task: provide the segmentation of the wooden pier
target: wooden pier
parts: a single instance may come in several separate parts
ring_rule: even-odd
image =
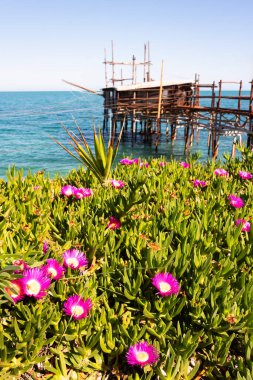
[[[253,79],[250,83],[250,95],[243,95],[243,82],[225,82],[221,80],[217,83],[200,84],[198,74],[193,81],[176,82],[163,80],[163,68],[160,81],[151,81],[150,69],[151,63],[149,55],[149,44],[144,46],[144,58],[143,62],[137,62],[134,55],[131,62],[118,62],[114,60],[113,43],[111,60],[107,60],[105,51],[105,77],[106,87],[101,90],[104,98],[104,128],[107,128],[110,120],[114,129],[124,124],[125,130],[130,126],[132,133],[140,133],[146,136],[156,135],[154,147],[158,148],[159,136],[165,132],[172,142],[176,139],[177,128],[184,127],[185,152],[192,147],[194,136],[201,129],[208,129],[208,149],[214,158],[218,156],[219,138],[223,135],[229,135],[234,137],[233,146],[241,134],[247,134],[247,147],[253,147]],[[230,96],[223,92],[223,84],[232,84],[238,86],[237,96]],[[143,68],[143,82],[137,82],[137,72],[139,68]],[[129,67],[131,72],[125,79],[122,72],[122,67]],[[121,66],[120,77],[114,76],[117,66]],[[236,107],[231,107],[226,104],[231,101],[236,102]],[[111,67],[111,78],[108,80],[108,66]]]

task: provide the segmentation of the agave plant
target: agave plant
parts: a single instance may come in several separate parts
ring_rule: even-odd
[[[63,127],[67,133],[70,139],[70,145],[74,148],[75,154],[64,145],[55,139],[52,139],[59,145],[68,153],[77,160],[82,163],[85,167],[91,171],[103,186],[106,186],[109,182],[112,166],[114,161],[117,154],[124,126],[124,122],[118,137],[116,144],[114,144],[115,136],[115,128],[109,140],[107,151],[106,149],[104,139],[101,130],[97,133],[94,127],[94,143],[95,155],[92,151],[79,126],[75,123],[76,127],[78,131],[78,136],[68,130],[63,124]]]

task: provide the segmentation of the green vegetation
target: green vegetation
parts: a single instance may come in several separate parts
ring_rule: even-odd
[[[111,137],[108,142],[108,149],[105,148],[105,144],[101,130],[100,129],[98,135],[94,127],[94,136],[93,138],[95,153],[94,155],[87,141],[82,132],[76,123],[77,134],[70,131],[64,126],[64,128],[68,135],[70,140],[70,144],[74,150],[76,154],[75,154],[69,149],[65,146],[53,138],[53,140],[65,150],[69,154],[82,164],[89,170],[94,174],[101,184],[107,186],[110,178],[113,164],[117,154],[124,126],[122,126],[121,130],[117,139],[116,145],[114,145],[115,136],[116,132],[114,128]]]
[[[192,156],[186,169],[174,160],[161,167],[158,160],[152,160],[148,167],[137,164],[117,166],[112,173],[113,178],[125,182],[125,187],[116,190],[111,184],[106,187],[101,186],[100,180],[88,170],[71,171],[68,177],[51,180],[43,174],[29,174],[23,179],[21,171],[10,170],[7,182],[0,181],[0,256],[1,260],[0,313],[0,379],[35,379],[39,373],[41,379],[177,379],[220,379],[249,380],[253,378],[253,265],[252,247],[253,227],[250,232],[242,231],[242,224],[236,225],[238,218],[251,222],[253,214],[252,196],[253,192],[252,179],[243,179],[237,174],[241,170],[253,173],[253,153],[245,150],[241,161],[227,158],[225,165],[210,163],[201,166]],[[28,295],[15,304],[5,290],[11,278],[22,278],[22,273],[13,274],[13,261],[22,259],[31,267],[41,267],[50,257],[62,264],[64,251],[74,248],[85,253],[89,263],[87,267],[75,270],[67,267],[63,277],[51,283],[44,297],[37,299]],[[143,340],[156,348],[160,357],[155,364],[142,367],[127,364],[126,354],[130,346]],[[76,320],[63,312],[63,304],[73,294],[92,299],[92,309],[86,318]],[[163,297],[151,283],[156,273],[171,273],[181,285],[178,294]],[[61,195],[61,188],[66,185],[92,189],[94,195],[80,199]],[[245,205],[240,208],[231,207],[228,197],[232,194],[243,199]],[[112,216],[121,222],[120,228],[111,229],[107,225]],[[223,167],[229,172],[229,176],[216,176],[214,170]],[[207,186],[194,187],[195,179],[207,182]],[[49,247],[42,252],[45,240]]]

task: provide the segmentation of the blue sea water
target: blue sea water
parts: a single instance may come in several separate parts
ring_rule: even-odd
[[[78,162],[58,146],[50,137],[50,135],[65,144],[68,140],[66,133],[62,128],[63,124],[69,128],[74,128],[75,121],[80,126],[88,142],[92,144],[92,126],[103,127],[103,98],[93,94],[73,91],[65,92],[52,92],[0,92],[0,178],[5,178],[8,167],[14,165],[18,168],[23,168],[25,173],[29,170],[33,171],[44,170],[53,176],[57,173],[64,175],[71,169],[78,167]],[[178,137],[173,147],[171,143],[166,140],[165,134],[162,135],[158,148],[158,152],[155,151],[154,144],[145,142],[143,136],[137,134],[133,140],[130,134],[126,134],[121,142],[118,156],[118,160],[123,156],[147,157],[164,155],[168,159],[172,157],[183,158],[184,143],[183,136],[183,128],[178,133]],[[199,143],[194,142],[191,152],[198,151],[202,153],[202,159],[207,159],[207,131],[201,130]],[[231,152],[232,137],[221,137],[219,154],[221,158],[224,152]],[[236,107],[237,101],[227,100],[222,107]],[[226,94],[235,95],[238,94],[231,91]],[[244,91],[245,95],[249,93]]]

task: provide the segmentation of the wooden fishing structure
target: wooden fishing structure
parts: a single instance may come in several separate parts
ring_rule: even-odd
[[[199,129],[206,129],[208,133],[207,143],[209,152],[215,159],[217,156],[220,136],[233,136],[233,149],[238,140],[241,141],[241,134],[247,134],[247,147],[253,147],[253,79],[250,83],[250,95],[245,95],[242,90],[243,82],[225,82],[221,80],[217,83],[201,84],[198,75],[191,81],[163,81],[163,66],[162,66],[160,82],[151,79],[150,69],[151,67],[149,43],[144,45],[144,58],[143,62],[137,62],[135,56],[128,62],[119,62],[114,60],[114,51],[112,42],[111,59],[107,59],[105,50],[105,79],[106,87],[101,90],[104,98],[104,129],[108,127],[108,122],[115,131],[118,125],[124,125],[126,131],[130,125],[132,134],[140,133],[147,138],[155,134],[155,147],[158,148],[160,135],[165,132],[168,138],[174,143],[178,128],[184,128],[184,147],[185,153],[192,146],[195,134],[199,139]],[[223,84],[238,85],[238,94],[233,96],[223,92]],[[141,68],[143,72],[142,82],[137,82],[137,72]],[[124,77],[122,68],[130,68],[130,75]],[[230,107],[226,104],[232,101],[236,103],[236,107]],[[121,75],[116,77],[116,70],[119,66]],[[111,67],[111,78],[108,74],[108,67]]]

